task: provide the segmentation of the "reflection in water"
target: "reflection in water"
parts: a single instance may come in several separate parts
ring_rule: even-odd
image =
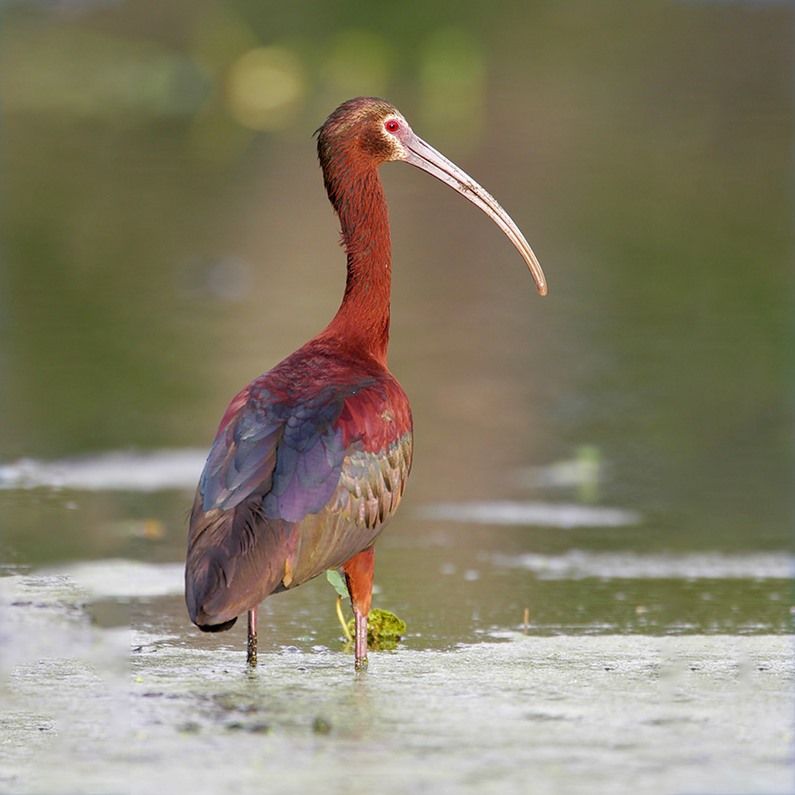
[[[757,581],[767,579],[789,580],[795,573],[795,556],[783,553],[761,553],[737,555],[729,555],[718,553],[701,553],[670,555],[644,555],[633,553],[586,552],[581,550],[572,550],[562,555],[550,556],[527,554],[514,557],[495,556],[495,562],[501,565],[522,567],[545,579],[561,579],[591,577],[614,579],[686,579],[690,581],[697,579],[747,579]]]
[[[151,491],[174,489],[195,489],[207,455],[205,450],[157,450],[134,453],[121,451],[50,462],[27,459],[0,465],[0,489],[49,487],[57,489]]]
[[[519,502],[501,501],[497,502],[466,502],[434,504],[421,509],[420,516],[430,519],[463,522],[473,522],[488,525],[511,525],[571,528],[582,527],[619,527],[637,525],[642,521],[638,512],[619,509],[573,504],[560,504],[537,502]]]

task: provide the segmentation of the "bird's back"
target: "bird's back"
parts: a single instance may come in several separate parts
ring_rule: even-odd
[[[374,360],[346,353],[316,339],[253,382],[233,399],[220,425],[198,487],[191,516],[186,571],[186,597],[192,621],[204,629],[227,629],[239,614],[255,606],[270,593],[299,585],[330,568],[339,567],[355,554],[369,547],[397,508],[403,493],[412,460],[412,421],[407,397],[392,374]]]

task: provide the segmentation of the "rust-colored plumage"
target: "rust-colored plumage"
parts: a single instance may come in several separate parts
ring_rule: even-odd
[[[377,169],[384,161],[404,160],[448,183],[493,218],[523,255],[542,294],[547,291],[542,271],[523,236],[494,199],[464,173],[416,136],[396,108],[379,98],[357,98],[338,107],[319,130],[318,151],[327,193],[340,221],[347,258],[347,282],[341,306],[330,324],[311,341],[238,393],[225,411],[202,474],[191,513],[186,566],[186,600],[191,620],[206,632],[228,629],[244,611],[249,615],[249,664],[256,663],[256,608],[267,595],[296,587],[330,568],[340,568],[346,576],[355,617],[355,667],[366,665],[366,630],[372,590],[375,540],[401,501],[412,462],[412,420],[408,399],[386,364],[389,333],[391,254],[387,208]]]

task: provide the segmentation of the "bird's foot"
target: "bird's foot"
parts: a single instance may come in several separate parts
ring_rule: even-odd
[[[257,667],[257,637],[255,635],[249,637],[247,647],[247,665],[252,668]]]
[[[247,646],[247,665],[251,668],[257,667],[257,647],[256,608],[248,611],[248,623]]]
[[[363,615],[358,608],[354,607],[355,626],[354,637],[355,671],[362,671],[366,670],[368,663],[368,659],[367,655],[368,649],[368,642],[367,634],[368,622],[367,615]]]
[[[368,664],[368,660],[367,656],[360,658],[355,658],[355,662],[354,666],[356,672],[363,672],[367,670]]]

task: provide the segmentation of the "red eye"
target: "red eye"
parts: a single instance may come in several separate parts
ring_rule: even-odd
[[[397,132],[400,126],[398,121],[394,119],[389,119],[385,124],[385,129],[391,133]]]

